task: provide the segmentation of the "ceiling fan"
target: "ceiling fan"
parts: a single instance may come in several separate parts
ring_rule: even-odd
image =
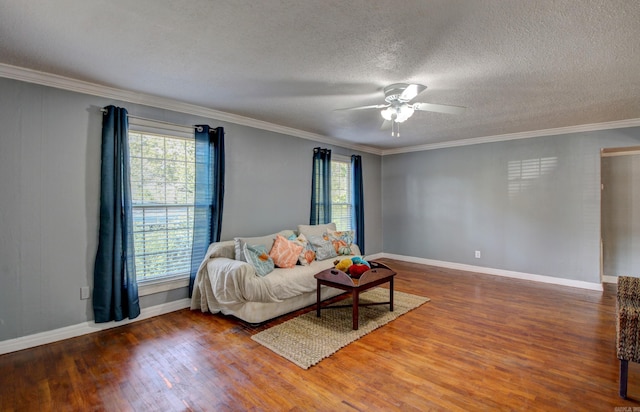
[[[425,103],[420,102],[410,103],[415,97],[427,88],[426,86],[419,84],[396,83],[385,87],[384,90],[386,104],[382,104],[340,109],[339,110],[381,109],[381,115],[384,120],[381,129],[392,128],[392,136],[399,137],[399,124],[405,121],[413,115],[414,111],[425,111],[452,114],[461,114],[465,109],[465,107],[439,104]]]

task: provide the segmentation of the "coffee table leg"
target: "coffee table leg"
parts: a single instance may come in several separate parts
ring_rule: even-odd
[[[359,292],[356,288],[352,292],[353,310],[352,308],[353,326],[353,330],[358,330],[359,310]]]
[[[390,282],[390,311],[393,312],[394,310],[394,279],[395,278],[391,277]]]
[[[321,281],[317,280],[317,296],[316,311],[317,317],[320,317],[321,307],[320,309],[321,295],[321,287],[320,282]]]

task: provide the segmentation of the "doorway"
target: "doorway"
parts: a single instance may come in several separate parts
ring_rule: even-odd
[[[601,278],[603,282],[615,283],[617,277],[623,275],[640,277],[640,146],[634,147],[603,149],[601,154]]]

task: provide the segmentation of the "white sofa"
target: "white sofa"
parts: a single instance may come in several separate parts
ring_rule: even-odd
[[[350,256],[342,255],[335,256],[322,260],[314,260],[307,265],[298,264],[291,268],[277,268],[263,277],[258,275],[255,267],[250,263],[239,259],[243,244],[267,243],[267,250],[271,247],[268,243],[280,235],[289,238],[294,231],[288,230],[261,237],[251,238],[237,238],[211,244],[196,276],[191,302],[191,309],[234,316],[248,323],[256,324],[305,307],[315,303],[317,282],[313,275],[323,270],[333,267],[335,261]],[[335,230],[335,224],[314,226],[299,225],[297,235],[301,233],[312,233],[316,234],[328,229]],[[322,301],[345,292],[338,289],[322,286],[321,291]],[[351,256],[360,255],[359,248],[354,244],[350,244]]]

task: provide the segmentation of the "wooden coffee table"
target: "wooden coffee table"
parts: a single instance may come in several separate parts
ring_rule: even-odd
[[[357,330],[359,314],[358,310],[359,306],[365,306],[389,304],[391,312],[393,309],[393,288],[395,272],[385,265],[375,261],[370,261],[371,269],[364,273],[359,279],[353,278],[344,272],[333,268],[327,269],[318,273],[314,276],[317,280],[317,298],[316,311],[317,317],[321,317],[321,309],[332,309],[337,308],[352,307],[353,330]],[[336,288],[351,292],[352,298],[352,305],[321,306],[321,286],[324,285]],[[363,291],[388,282],[390,286],[390,294],[389,301],[385,302],[380,302],[359,304],[359,294]]]

